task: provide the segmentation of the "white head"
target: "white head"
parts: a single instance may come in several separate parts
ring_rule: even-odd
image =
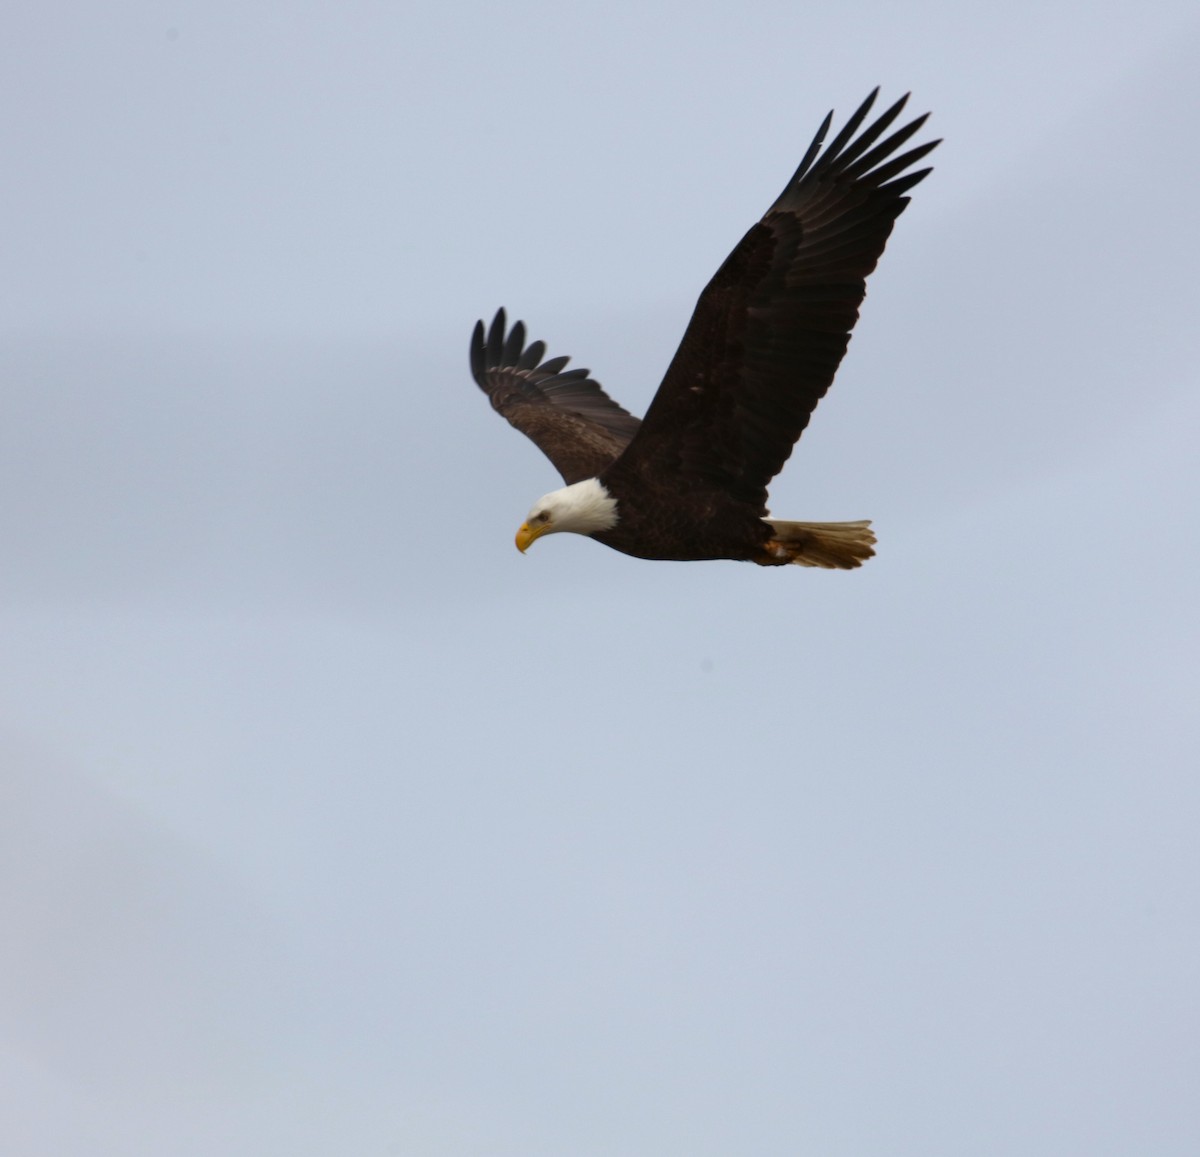
[[[546,534],[561,532],[571,532],[587,535],[610,529],[618,523],[617,502],[595,477],[568,486],[548,494],[535,503],[516,536],[516,546],[523,553],[534,540]]]

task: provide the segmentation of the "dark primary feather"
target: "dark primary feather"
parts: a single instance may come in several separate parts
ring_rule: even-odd
[[[865,280],[875,267],[897,218],[909,201],[906,193],[931,170],[907,171],[940,142],[925,144],[895,155],[927,119],[921,116],[880,141],[904,108],[906,95],[859,133],[879,91],[875,90],[822,152],[833,114],[827,117],[783,193],[728,257],[702,293],[681,344],[634,440],[605,477],[639,481],[646,486],[666,477],[695,496],[716,491],[757,508],[764,508],[767,482],[781,469],[819,400],[826,392],[843,357],[865,293]]]
[[[488,396],[494,409],[541,448],[568,484],[599,475],[622,453],[641,423],[612,400],[585,369],[564,370],[570,359],[566,355],[543,361],[545,342],[536,341],[525,348],[525,324],[518,320],[506,335],[506,312],[500,308],[486,334],[482,320],[476,323],[470,346],[470,365],[475,380]]]

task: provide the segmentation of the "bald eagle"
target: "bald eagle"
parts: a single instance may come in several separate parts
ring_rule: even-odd
[[[470,345],[471,372],[495,409],[542,450],[567,483],[536,502],[515,538],[523,553],[535,539],[556,532],[581,533],[630,556],[662,560],[734,559],[771,567],[789,564],[850,570],[872,556],[875,539],[868,521],[824,523],[784,521],[767,517],[767,484],[780,471],[839,367],[865,293],[865,278],[873,271],[910,191],[931,169],[910,170],[940,142],[935,141],[895,154],[925,124],[926,113],[883,138],[906,104],[907,94],[863,128],[878,93],[876,88],[822,152],[833,114],[827,115],[790,181],[762,219],[752,226],[703,290],[675,356],[642,422],[615,403],[585,369],[567,370],[568,357],[545,358],[544,342],[527,343],[523,321],[508,329],[502,308],[488,329],[478,321]]]

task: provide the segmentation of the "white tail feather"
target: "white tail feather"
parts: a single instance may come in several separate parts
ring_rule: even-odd
[[[831,523],[797,522],[766,519],[776,535],[767,546],[768,565],[788,563],[805,566],[838,569],[854,569],[874,555],[875,536],[871,530],[869,521]]]

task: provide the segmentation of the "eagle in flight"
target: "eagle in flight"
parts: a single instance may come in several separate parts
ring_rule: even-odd
[[[706,286],[657,393],[641,421],[613,401],[586,369],[567,370],[568,357],[545,358],[545,342],[527,343],[523,321],[507,328],[505,310],[499,310],[489,328],[477,322],[470,345],[471,373],[498,412],[542,449],[567,484],[536,501],[515,537],[521,552],[543,535],[565,531],[583,534],[626,554],[647,559],[686,561],[717,559],[849,569],[874,555],[870,522],[789,522],[768,517],[767,490],[835,377],[865,294],[865,279],[874,269],[911,190],[932,170],[912,168],[941,142],[933,141],[900,151],[928,119],[924,114],[888,134],[907,102],[906,95],[868,124],[877,88],[824,149],[833,114],[827,115],[790,181],[762,219],[751,227]]]

